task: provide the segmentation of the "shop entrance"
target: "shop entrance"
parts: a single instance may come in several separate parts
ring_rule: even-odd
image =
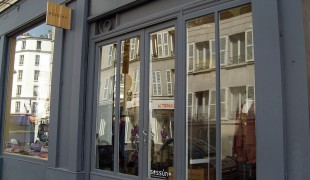
[[[118,173],[122,176],[130,176],[130,178],[151,178],[168,179],[173,174],[174,145],[174,115],[175,58],[175,21],[165,23],[151,27],[115,38],[103,41],[97,44],[97,88],[95,101],[97,102],[95,130],[95,169],[107,171],[107,173]]]

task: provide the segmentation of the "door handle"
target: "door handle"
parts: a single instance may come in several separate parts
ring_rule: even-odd
[[[145,136],[147,136],[148,135],[146,130],[144,130],[142,131]]]

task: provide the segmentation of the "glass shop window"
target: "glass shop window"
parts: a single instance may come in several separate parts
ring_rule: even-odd
[[[216,154],[221,153],[222,175],[222,179],[230,179],[239,180],[256,179],[256,147],[255,116],[255,96],[254,51],[253,36],[252,9],[250,4],[219,12],[219,22],[216,22],[214,14],[210,14],[187,21],[187,121],[188,133],[187,137],[188,149],[188,179],[207,180],[216,180]],[[221,135],[217,136],[216,120],[220,120]],[[219,23],[219,29],[218,40],[216,38],[215,23]],[[216,78],[216,69],[220,71],[220,81],[218,82]],[[216,52],[215,41],[219,41],[219,48]],[[220,60],[219,64],[221,68],[217,68],[216,57]],[[216,89],[216,83],[220,83],[220,89]],[[216,109],[219,108],[221,113],[217,114]],[[215,143],[221,138],[221,144]],[[217,97],[220,97],[220,102],[216,101]],[[221,145],[221,151],[217,147]]]
[[[42,24],[28,31],[23,34],[17,35],[11,38],[13,46],[11,48],[13,53],[11,57],[9,65],[8,84],[6,95],[6,102],[5,122],[3,148],[4,154],[12,154],[47,160],[48,156],[49,129],[50,117],[51,80],[52,76],[52,67],[53,61],[52,56],[53,52],[55,28]],[[40,51],[38,51],[43,49],[44,53]]]

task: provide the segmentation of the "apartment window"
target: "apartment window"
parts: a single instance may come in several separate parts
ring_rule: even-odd
[[[17,88],[16,95],[19,96],[21,95],[22,86],[21,85],[17,85]]]
[[[34,86],[33,89],[33,96],[36,97],[38,96],[38,86]]]
[[[237,34],[236,34],[229,36],[230,44],[229,62],[229,64],[236,64],[240,63],[245,62],[245,33],[239,33]]]
[[[152,74],[153,82],[153,95],[156,96],[161,96],[162,94],[161,80],[161,76],[160,71],[153,71],[153,76]]]
[[[151,53],[153,57],[161,58],[170,57],[174,55],[174,41],[175,37],[174,30],[164,30],[166,31],[159,32],[151,36]]]
[[[39,66],[40,62],[40,55],[36,55],[35,58],[35,66]]]
[[[18,70],[18,80],[21,81],[23,77],[23,70]]]
[[[18,113],[20,112],[20,101],[16,101],[15,104],[15,112]]]
[[[39,79],[40,71],[36,70],[34,72],[34,81],[38,81]]]
[[[24,55],[20,55],[19,62],[19,66],[23,66],[24,62]]]
[[[37,45],[36,48],[37,50],[41,50],[41,41],[37,41]]]
[[[172,95],[172,85],[171,74],[171,70],[167,70],[166,73],[167,87],[167,95]]]
[[[22,44],[21,49],[25,49],[26,47],[26,41],[22,41]]]
[[[140,81],[139,70],[135,70],[134,73],[134,74],[133,78],[134,76],[133,81],[133,92],[135,93],[139,93],[140,83]]]
[[[209,69],[210,61],[210,53],[209,42],[207,41],[203,42],[200,42],[195,44],[196,50],[196,60],[195,62],[196,66],[196,70],[202,70]]]

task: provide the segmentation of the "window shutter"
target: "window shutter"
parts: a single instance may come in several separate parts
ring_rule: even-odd
[[[163,46],[162,33],[158,33],[157,36],[157,41],[158,53],[158,57],[161,58],[163,57]]]
[[[247,30],[245,33],[246,51],[246,61],[252,61],[254,60],[254,56],[253,41],[253,30]]]
[[[193,71],[194,57],[194,51],[195,47],[194,49],[195,45],[193,44],[189,44],[188,47],[188,72],[192,72]]]
[[[110,45],[109,48],[109,55],[108,62],[108,66],[111,66],[112,65],[113,53],[113,45]]]
[[[152,76],[153,84],[152,82],[153,86],[153,95],[157,95],[157,91],[156,82],[156,72],[154,71],[152,72]]]
[[[121,62],[123,62],[124,50],[124,45],[125,41],[122,41],[121,44]]]
[[[169,70],[166,71],[167,86],[167,95],[172,95],[172,86],[171,75],[171,71]]]
[[[221,98],[220,96],[221,100],[221,119],[227,119],[227,93],[226,89],[221,89]]]
[[[187,105],[188,109],[187,112],[188,117],[188,121],[192,121],[193,109],[193,93],[188,93],[188,101]]]
[[[136,52],[135,50],[136,56],[138,55],[139,55],[140,49],[139,47],[141,46],[139,46],[140,40],[139,38],[136,38]],[[136,57],[136,58],[137,58],[137,57]]]
[[[136,70],[136,82],[135,93],[139,93],[140,85],[140,81],[139,70]]]
[[[210,103],[209,108],[209,119],[211,120],[215,120],[216,116],[216,91],[210,91],[209,102],[210,102],[209,105]]]
[[[225,37],[221,37],[220,40],[220,59],[221,65],[225,65],[227,62],[228,48],[227,50],[228,46],[228,38],[226,35]]]
[[[211,68],[215,68],[216,63],[216,59],[215,44],[215,40],[210,40],[210,66]]]
[[[108,98],[108,90],[109,82],[109,78],[107,78],[105,79],[104,90],[103,99],[107,100],[106,99]]]
[[[136,58],[136,42],[137,38],[131,38],[130,41],[130,60],[132,60]]]
[[[249,101],[250,102],[254,102],[255,100],[255,90],[254,86],[247,86],[247,97]]]
[[[157,71],[156,74],[156,78],[158,86],[157,85],[158,89],[157,88],[158,95],[162,95],[161,79],[161,76],[160,71]]]
[[[169,45],[169,37],[168,32],[164,32],[163,35],[163,45],[164,53],[164,57],[169,57],[170,56]]]

